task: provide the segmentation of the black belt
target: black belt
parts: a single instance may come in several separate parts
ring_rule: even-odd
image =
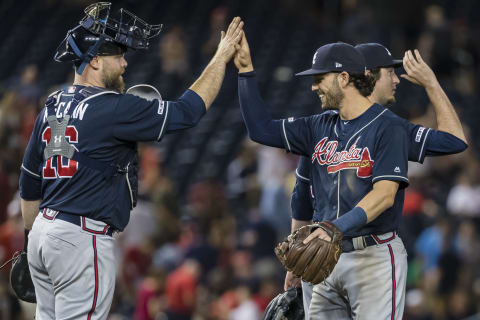
[[[375,235],[368,235],[355,238],[346,238],[342,239],[342,252],[346,253],[351,252],[357,250],[361,250],[367,247],[375,245],[380,244],[386,243],[396,238],[396,232],[392,232],[392,236],[388,238],[384,239],[380,239]],[[354,242],[356,242],[357,246],[354,245]]]
[[[80,227],[84,230],[91,233],[99,235],[105,235],[112,236],[115,229],[108,225],[106,225],[105,229],[101,231],[89,229],[89,228],[85,226],[85,223],[82,224],[82,218],[85,222],[85,217],[77,215],[65,213],[63,212],[59,212],[53,216],[48,216],[46,213],[46,209],[44,209],[43,212],[43,217],[49,220],[59,219],[76,225]]]

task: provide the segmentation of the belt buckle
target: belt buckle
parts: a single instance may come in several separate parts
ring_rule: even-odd
[[[365,239],[365,236],[361,236],[353,238],[352,239],[352,243],[355,251],[356,250],[362,250],[366,248],[367,246]]]

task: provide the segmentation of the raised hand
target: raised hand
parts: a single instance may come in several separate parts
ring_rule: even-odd
[[[411,50],[406,51],[403,60],[403,64],[404,68],[407,73],[401,75],[401,77],[411,82],[424,87],[427,88],[437,84],[438,82],[436,77],[434,73],[429,66],[425,63],[417,49],[412,52]]]
[[[240,43],[235,46],[236,50],[234,61],[235,64],[240,73],[253,71],[254,70],[251,58],[249,46],[244,32],[242,32],[242,37]]]
[[[236,46],[239,42],[243,33],[242,30],[244,24],[240,17],[235,17],[230,24],[226,32],[222,31],[221,34],[221,39],[219,44],[215,55],[217,58],[222,59],[225,63],[229,62],[236,51],[235,44]]]

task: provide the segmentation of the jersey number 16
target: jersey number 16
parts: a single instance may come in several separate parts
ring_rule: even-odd
[[[76,172],[78,168],[78,162],[71,159],[67,159],[67,164],[65,167],[63,164],[63,156],[55,156],[48,158],[45,165],[43,168],[43,178],[46,179],[67,178],[71,178]],[[77,129],[73,126],[67,126],[66,130],[65,135],[68,139],[68,143],[78,143],[78,133]],[[42,135],[42,141],[48,144],[51,138],[51,128],[47,127],[44,131]],[[55,158],[56,160],[56,167],[52,165]]]

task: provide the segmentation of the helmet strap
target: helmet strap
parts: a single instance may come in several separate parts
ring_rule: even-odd
[[[67,40],[70,46],[73,50],[74,52],[82,61],[81,65],[76,70],[77,74],[81,75],[83,72],[86,66],[97,54],[100,47],[104,42],[106,38],[104,34],[103,34],[99,36],[99,40],[96,43],[89,47],[89,49],[84,53],[81,51],[75,42],[71,34],[67,38]]]

